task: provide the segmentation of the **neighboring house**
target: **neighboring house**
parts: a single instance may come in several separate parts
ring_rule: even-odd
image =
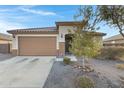
[[[13,36],[12,50],[13,54],[17,55],[36,56],[40,55],[45,56],[52,56],[65,55],[65,53],[69,51],[69,48],[66,46],[68,41],[69,30],[73,31],[72,34],[76,28],[77,24],[82,24],[79,22],[56,22],[56,27],[51,27],[37,28],[23,29],[9,30],[8,33],[11,33]],[[105,34],[103,33],[93,32],[94,35],[102,42],[102,38]],[[102,43],[100,44],[102,45]]]
[[[5,44],[12,43],[12,36],[6,34],[0,33],[0,44]]]
[[[108,47],[119,46],[124,46],[124,36],[123,38],[121,34],[117,34],[119,35],[115,35],[111,37],[104,39],[103,45]]]
[[[12,36],[6,34],[0,33],[0,53],[10,53],[11,52],[12,40]]]

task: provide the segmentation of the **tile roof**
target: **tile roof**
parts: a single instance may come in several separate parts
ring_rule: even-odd
[[[81,24],[85,22],[83,21],[64,21],[60,22],[56,22],[57,27],[58,25],[63,26],[72,26],[79,25],[83,25]]]
[[[41,28],[32,28],[20,29],[8,30],[9,31],[56,31],[56,27],[43,27]]]
[[[31,33],[30,34],[42,33],[45,34],[49,33],[47,34],[57,34],[58,33],[57,29],[58,25],[65,26],[74,26],[82,23],[82,21],[64,21],[60,22],[56,22],[57,27],[46,27],[38,28],[34,28],[20,29],[9,30],[6,32],[13,34],[19,34],[17,33],[22,34],[24,33],[25,34]],[[103,36],[107,34],[104,33],[96,32],[91,32],[95,35],[99,35]]]
[[[108,38],[104,39],[105,42],[109,41],[116,40],[124,39],[124,37],[120,34],[116,35],[115,35]]]
[[[86,33],[91,33],[92,35],[99,36],[105,36],[107,34],[105,33],[98,32],[92,31],[83,31]]]
[[[12,36],[10,35],[5,34],[1,33],[0,34],[0,39],[5,40],[10,40],[11,41],[12,40]]]
[[[22,32],[26,33],[25,32],[27,33],[32,32],[33,33],[38,32],[36,33],[44,32],[48,32],[52,33],[53,31],[53,33],[57,31],[56,27],[45,27],[41,28],[34,28],[20,29],[9,30],[6,32],[11,33],[24,33]]]

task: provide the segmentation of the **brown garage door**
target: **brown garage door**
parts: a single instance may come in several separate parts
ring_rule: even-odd
[[[42,56],[48,55],[49,56],[56,55],[56,37],[19,37],[19,55],[28,55],[30,56],[33,55],[31,56],[35,55],[33,56],[44,55]]]

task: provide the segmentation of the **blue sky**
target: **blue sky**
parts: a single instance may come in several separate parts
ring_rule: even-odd
[[[74,20],[73,16],[77,13],[77,9],[80,7],[77,5],[67,5],[59,6],[61,5],[56,6],[52,5],[46,6],[48,5],[34,6],[36,5],[28,6],[30,5],[25,6],[19,5],[18,6],[12,5],[6,6],[8,5],[1,5],[0,8],[0,32],[3,33],[7,33],[6,30],[15,29],[25,28],[29,28],[42,27],[55,26],[55,22],[58,21],[74,21]],[[107,36],[104,37],[107,37],[114,35],[119,33],[118,32],[118,31],[114,29],[109,27],[102,24],[100,29],[99,32],[107,33]]]

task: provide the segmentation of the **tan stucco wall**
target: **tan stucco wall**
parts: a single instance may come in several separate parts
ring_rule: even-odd
[[[59,45],[59,55],[65,55],[65,42],[60,42]]]
[[[16,56],[17,54],[18,56],[18,50],[16,49],[12,49],[11,51],[12,55]]]
[[[65,35],[68,34],[69,34],[69,30],[71,30],[71,33],[74,33],[74,29],[75,30],[77,29],[73,26],[59,26],[59,42],[65,42]],[[60,36],[64,35],[63,36],[63,37]]]
[[[5,44],[12,43],[12,41],[2,40],[0,38],[0,44]]]

